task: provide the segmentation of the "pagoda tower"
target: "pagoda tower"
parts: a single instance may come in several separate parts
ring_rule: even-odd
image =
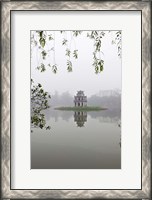
[[[76,96],[74,96],[74,101],[75,107],[82,107],[87,106],[87,96],[85,96],[83,91],[79,90],[81,91],[78,91]]]

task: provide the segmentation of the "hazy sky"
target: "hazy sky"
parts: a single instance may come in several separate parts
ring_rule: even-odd
[[[71,37],[71,33],[69,32],[62,34],[58,31],[54,31],[56,33],[52,32],[53,37],[55,33],[55,44],[53,40],[47,45],[45,45],[45,49],[50,49],[52,45],[56,44],[55,45],[55,60],[54,59],[54,55],[53,51],[50,51],[50,56],[49,54],[44,62],[54,64],[54,60],[58,66],[58,70],[56,74],[52,72],[51,68],[48,67],[46,71],[41,73],[41,72],[35,68],[41,63],[43,59],[39,55],[40,50],[36,47],[31,48],[32,52],[31,63],[31,76],[35,83],[41,83],[44,89],[51,94],[55,94],[53,93],[57,90],[60,94],[67,91],[73,95],[79,90],[83,90],[87,96],[91,96],[93,94],[97,93],[101,90],[106,90],[121,89],[121,59],[118,55],[117,50],[117,45],[112,44],[116,31],[106,32],[106,34],[102,40],[102,46],[101,50],[102,50],[101,56],[104,61],[104,71],[98,74],[95,74],[95,70],[92,65],[93,61],[93,49],[94,51],[93,41],[86,37],[86,33],[85,31],[80,35],[69,42],[69,48],[71,45],[71,50],[78,49],[78,59],[71,58],[73,65],[73,71],[68,73],[66,63],[67,58],[65,55],[66,46],[62,46],[62,41],[65,36],[69,41]]]

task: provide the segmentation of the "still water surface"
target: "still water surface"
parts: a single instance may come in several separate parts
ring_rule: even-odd
[[[34,169],[121,169],[121,128],[119,127],[120,119],[120,112],[105,111],[91,112],[85,113],[87,112],[60,111],[50,109],[45,113],[46,117],[47,125],[51,126],[51,130],[47,130],[36,128],[34,128],[31,134],[31,168]]]

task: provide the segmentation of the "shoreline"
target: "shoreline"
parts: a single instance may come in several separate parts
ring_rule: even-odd
[[[87,106],[85,107],[55,107],[54,110],[70,111],[98,111],[107,110],[107,108],[98,107],[92,106]]]

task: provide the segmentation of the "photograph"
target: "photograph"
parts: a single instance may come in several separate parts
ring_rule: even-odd
[[[0,3],[1,19],[1,87],[2,91],[1,100],[1,190],[0,195],[2,199],[124,199],[151,199],[151,115],[151,64],[151,0],[143,1],[131,0],[126,2],[117,0],[113,2],[109,1],[92,1],[86,2],[81,0],[75,1],[48,1],[42,2],[38,0],[34,1],[8,1],[2,0]]]
[[[35,30],[31,32],[31,125],[31,169],[121,169],[121,58],[122,51],[121,44],[121,30],[67,30],[54,31],[52,30]]]

